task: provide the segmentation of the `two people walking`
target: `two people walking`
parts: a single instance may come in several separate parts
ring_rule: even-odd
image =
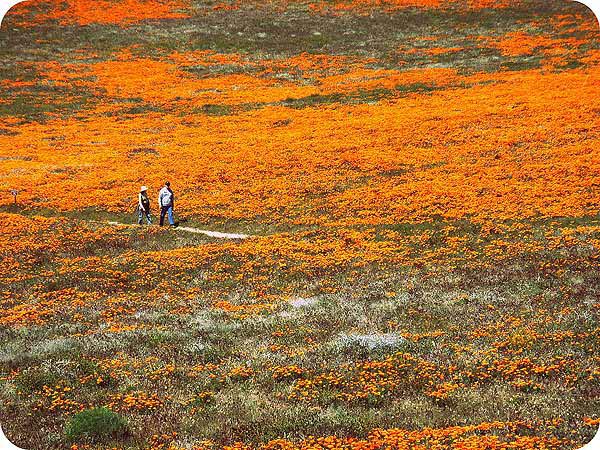
[[[167,216],[171,228],[176,226],[173,215],[174,203],[174,194],[170,187],[170,182],[166,181],[164,185],[159,192],[158,198],[158,202],[160,210],[160,218],[159,225],[163,227],[165,216]],[[148,189],[146,186],[142,186],[138,196],[138,224],[142,224],[144,217],[148,225],[152,224],[152,218],[150,212],[150,200],[147,193]]]

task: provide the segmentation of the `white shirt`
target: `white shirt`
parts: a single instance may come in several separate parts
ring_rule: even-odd
[[[158,198],[159,207],[163,207],[170,206],[173,204],[174,199],[174,195],[170,188],[166,186],[165,186],[160,190]]]

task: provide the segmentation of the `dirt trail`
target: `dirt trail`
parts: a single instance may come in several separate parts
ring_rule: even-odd
[[[251,235],[235,233],[227,233],[207,230],[191,227],[181,226],[177,226],[174,230],[206,235],[210,237],[226,239],[245,239],[251,237]],[[108,224],[115,225],[128,225],[122,223],[113,221],[109,221]]]

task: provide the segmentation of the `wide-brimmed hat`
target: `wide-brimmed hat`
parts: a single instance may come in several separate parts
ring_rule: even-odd
[[[145,186],[141,186],[140,191],[141,192],[147,191],[149,189]]]

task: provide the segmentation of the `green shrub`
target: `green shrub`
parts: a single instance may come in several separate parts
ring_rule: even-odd
[[[105,439],[116,438],[125,434],[127,427],[126,421],[118,414],[104,407],[86,410],[76,414],[70,418],[65,427],[65,434],[67,438],[72,441],[87,438],[93,441],[100,441]]]

